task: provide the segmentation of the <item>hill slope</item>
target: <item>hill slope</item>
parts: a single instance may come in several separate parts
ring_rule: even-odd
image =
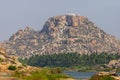
[[[0,42],[0,73],[2,72],[9,72],[10,70],[7,68],[12,65],[18,67],[18,66],[22,66],[22,64],[18,61],[17,57],[14,56],[9,56],[6,54],[6,50],[4,46],[3,43]],[[1,74],[0,75],[1,75]]]
[[[0,43],[0,80],[50,80],[48,79],[55,80],[59,80],[57,79],[62,80],[75,80],[66,75],[62,74],[60,69],[54,68],[56,69],[52,68],[40,68],[29,66],[25,64],[23,64],[19,62],[17,57],[15,56],[11,56],[6,54],[6,49],[3,45],[3,43]]]
[[[55,53],[72,52],[77,52],[81,54],[90,54],[96,52],[101,53],[99,52],[116,53],[120,53],[120,41],[113,36],[104,32],[103,30],[99,28],[92,22],[87,18],[83,16],[81,16],[74,14],[65,14],[67,15],[63,15],[51,17],[47,20],[41,31],[36,31],[28,27],[27,26],[24,30],[20,30],[12,36],[9,40],[5,42],[9,50],[6,51],[10,54],[15,54],[19,55],[23,57],[28,56],[26,57],[38,54],[51,54]]]

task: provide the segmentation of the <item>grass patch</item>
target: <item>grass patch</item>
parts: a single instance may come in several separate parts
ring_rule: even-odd
[[[21,79],[28,80],[56,80],[62,78],[69,78],[69,77],[63,74],[62,75],[58,69],[53,69],[45,68],[41,70],[37,70],[32,72],[29,72],[28,70],[28,73],[26,73],[27,71],[23,72],[16,71],[14,75],[14,77],[23,78]],[[29,74],[29,76],[24,75],[24,74]]]

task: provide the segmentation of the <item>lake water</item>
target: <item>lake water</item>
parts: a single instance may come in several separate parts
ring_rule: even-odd
[[[90,77],[96,73],[97,72],[83,72],[71,71],[64,71],[63,73],[68,75],[76,79],[76,80],[85,79],[92,78]]]

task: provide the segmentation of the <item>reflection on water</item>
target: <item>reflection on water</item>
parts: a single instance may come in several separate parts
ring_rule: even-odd
[[[73,77],[73,78],[78,79],[85,79],[92,78],[90,77],[96,73],[97,72],[82,72],[70,71],[64,71],[63,73]]]

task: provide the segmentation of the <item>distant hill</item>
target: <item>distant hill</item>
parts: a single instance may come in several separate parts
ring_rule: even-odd
[[[58,16],[50,17],[45,23],[42,30],[41,31],[37,31],[29,27],[26,27],[26,28],[22,30],[22,29],[17,32],[11,36],[9,40],[5,42],[6,45],[8,49],[7,48],[7,53],[10,54],[18,55],[22,57],[28,57],[33,55],[50,54],[57,53],[72,52],[76,52],[80,54],[91,54],[96,52],[99,53],[103,52],[112,53],[120,53],[120,40],[117,39],[113,36],[104,32],[103,30],[99,28],[91,21],[87,18],[83,16],[81,16],[74,14],[65,14],[67,15],[62,15]]]

